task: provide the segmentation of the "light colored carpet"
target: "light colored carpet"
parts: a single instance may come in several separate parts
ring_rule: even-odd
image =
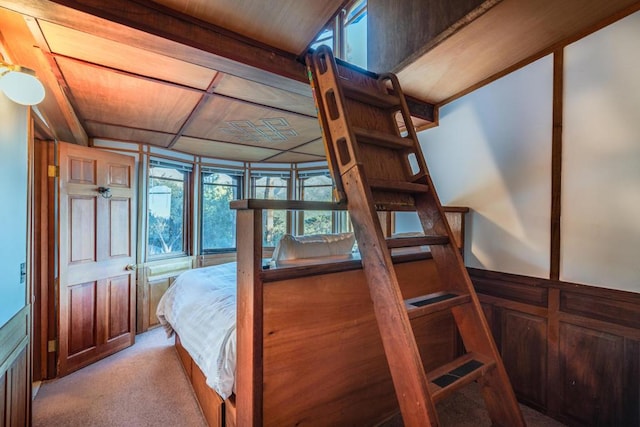
[[[65,377],[42,384],[33,405],[33,427],[66,426],[118,427],[173,426],[205,427],[206,423],[197,404],[191,388],[181,366],[171,340],[166,339],[164,331],[158,328],[137,336],[135,345],[103,360]],[[471,384],[438,405],[439,418],[443,427],[490,427],[491,422],[487,414],[477,385]],[[564,425],[525,406],[521,406],[528,427],[558,427]],[[402,426],[402,419],[398,416],[384,425],[396,427]]]
[[[182,369],[171,340],[167,339],[163,330],[159,328],[137,336],[135,345],[65,377],[44,383],[41,387],[33,404],[33,427],[65,426],[122,427],[173,426],[205,427],[206,423],[196,402],[190,385]]]

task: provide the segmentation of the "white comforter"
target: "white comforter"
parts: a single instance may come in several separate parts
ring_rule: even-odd
[[[170,337],[176,331],[184,347],[207,378],[207,384],[212,388],[224,399],[230,396],[235,386],[236,346],[236,287],[237,267],[235,262],[216,266],[194,269],[180,274],[161,299],[156,312],[158,318]]]

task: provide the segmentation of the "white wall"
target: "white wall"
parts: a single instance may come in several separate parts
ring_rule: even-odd
[[[420,133],[421,144],[443,204],[468,206],[472,209],[465,253],[468,266],[545,278],[549,278],[552,79],[552,57],[546,57],[441,108],[440,126]],[[640,293],[640,47],[640,12],[631,15],[564,48],[564,99],[561,238],[561,280]],[[400,215],[398,231],[415,228],[416,223]]]
[[[561,280],[640,292],[640,11],[565,48],[565,82],[563,144],[562,220],[561,225]]]
[[[443,205],[470,206],[465,253],[466,264],[471,267],[545,278],[549,277],[550,236],[552,101],[553,59],[548,56],[473,92],[441,108],[439,126],[420,133],[419,139],[437,191]],[[400,215],[398,231],[406,228]]]
[[[0,208],[0,327],[13,317],[25,305],[26,297],[26,283],[20,283],[20,263],[26,263],[27,221],[27,151],[28,147],[27,138],[27,107],[16,104],[8,99],[4,94],[0,92],[0,200],[2,204]]]

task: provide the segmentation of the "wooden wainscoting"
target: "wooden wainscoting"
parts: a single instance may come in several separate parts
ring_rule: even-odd
[[[30,425],[31,379],[29,364],[30,306],[26,306],[0,329],[0,426],[25,426]]]
[[[640,426],[640,294],[474,269],[469,269],[470,273],[519,400],[569,425],[582,426]]]

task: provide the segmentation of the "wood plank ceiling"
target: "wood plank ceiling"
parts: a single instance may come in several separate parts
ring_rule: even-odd
[[[54,137],[82,144],[94,138],[139,142],[203,156],[244,161],[297,162],[324,160],[324,150],[311,91],[304,81],[304,66],[297,59],[326,24],[343,6],[344,0],[323,1],[273,0],[266,2],[254,0],[183,1],[171,0],[104,3],[99,1],[70,2],[28,1],[19,0],[0,3],[2,42],[13,61],[35,68],[47,86],[47,97],[61,90],[81,128],[75,132],[61,128],[57,123],[70,121],[52,111],[60,109],[56,102],[40,107],[48,122],[52,122]],[[276,58],[273,74],[214,54],[195,50],[188,43],[177,48],[147,29],[140,30],[121,24],[128,15],[141,10],[184,21],[218,41],[231,40],[227,49],[238,48],[240,61],[256,47]],[[296,79],[282,78],[277,67],[288,67]],[[107,19],[108,12],[119,7],[126,10],[113,20]],[[99,13],[89,14],[83,7],[100,7]],[[9,22],[21,31],[5,31]],[[153,18],[142,25],[154,25]]]
[[[41,136],[87,145],[94,138],[138,142],[204,156],[244,161],[297,162],[324,160],[324,150],[314,104],[301,57],[318,32],[345,6],[346,0],[1,0],[0,5],[0,53],[13,62],[34,69],[45,84],[47,96],[38,108],[52,129],[40,128]],[[639,9],[639,0],[498,0],[450,2],[442,0],[442,5],[478,4],[477,8],[439,34],[410,49],[400,63],[383,66],[397,72],[406,93],[423,103],[418,107],[445,103],[538,54],[551,51],[556,44]],[[424,26],[427,19],[404,19],[399,27],[390,12],[407,11],[411,16],[428,13],[422,0],[402,0],[411,4],[379,0],[370,0],[369,13],[377,13],[370,36],[369,56],[376,53],[375,46],[390,47],[420,33],[415,26]],[[377,58],[387,58],[382,48]]]

